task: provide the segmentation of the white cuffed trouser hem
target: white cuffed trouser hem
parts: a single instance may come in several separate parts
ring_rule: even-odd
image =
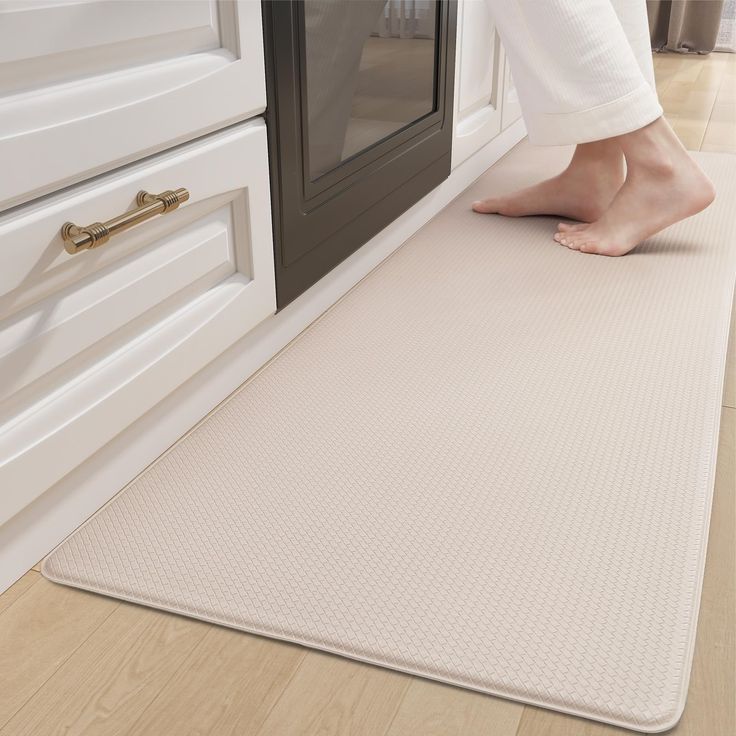
[[[657,99],[656,95],[649,84],[644,82],[641,86],[622,97],[585,110],[563,113],[551,113],[535,112],[524,117],[530,142],[535,145],[565,145],[591,142],[625,134],[640,129],[662,116],[663,110]]]

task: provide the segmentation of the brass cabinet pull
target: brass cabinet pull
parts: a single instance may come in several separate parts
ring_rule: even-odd
[[[107,242],[111,236],[124,231],[158,214],[164,214],[175,209],[183,202],[187,201],[190,195],[187,189],[181,188],[174,190],[167,190],[158,194],[151,194],[145,191],[139,191],[136,197],[137,208],[105,222],[98,222],[85,226],[78,226],[70,222],[65,223],[61,229],[61,233],[67,253],[75,254],[81,251],[98,247]]]

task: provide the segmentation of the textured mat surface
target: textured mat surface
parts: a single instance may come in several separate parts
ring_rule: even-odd
[[[53,580],[499,695],[641,730],[664,730],[680,716],[687,690],[706,546],[732,289],[736,270],[736,157],[713,154],[697,156],[718,184],[719,200],[707,211],[666,231],[625,258],[613,259],[571,252],[551,241],[554,219],[509,220],[471,213],[468,204],[482,194],[514,188],[559,169],[566,152],[521,147],[483,177],[362,282],[208,419],[53,552],[43,563],[43,574]]]

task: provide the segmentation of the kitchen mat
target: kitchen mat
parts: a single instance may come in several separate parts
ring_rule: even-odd
[[[651,239],[623,259],[580,254],[552,242],[555,218],[508,219],[471,213],[470,202],[493,191],[511,190],[559,170],[570,151],[519,146],[339,301],[274,360],[55,550],[43,563],[43,574],[55,581],[500,696],[648,732],[671,728],[685,705],[706,549],[730,312],[736,268],[736,156],[695,154],[717,185],[718,199],[709,209]]]

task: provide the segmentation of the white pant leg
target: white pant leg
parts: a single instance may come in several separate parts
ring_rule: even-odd
[[[645,0],[491,0],[487,0],[508,55],[531,142],[538,145],[559,145],[589,142],[628,133],[652,122],[663,114],[654,87]]]
[[[646,0],[610,0],[618,17],[628,41],[643,75],[652,88],[656,91],[650,35],[646,5]]]

